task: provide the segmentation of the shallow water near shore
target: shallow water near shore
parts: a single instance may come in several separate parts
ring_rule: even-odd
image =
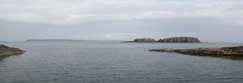
[[[6,45],[20,48],[27,51],[24,55],[5,57],[0,58],[0,83],[243,83],[243,60],[237,59],[227,58],[209,57],[191,56],[174,53],[169,53],[151,52],[146,50],[152,49],[165,48],[190,48],[213,47],[222,47],[243,45],[243,44],[210,43],[188,43],[184,44],[176,43],[122,43],[118,41],[56,41],[54,42],[48,41],[24,42],[1,43]]]

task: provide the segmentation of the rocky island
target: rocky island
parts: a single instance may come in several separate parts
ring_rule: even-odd
[[[165,43],[200,43],[200,40],[198,38],[192,37],[170,37],[172,38],[167,38],[158,40],[158,42]]]
[[[201,42],[198,38],[194,37],[169,37],[171,38],[166,38],[158,40],[158,41],[152,38],[138,38],[132,41],[124,41],[126,42],[130,42],[141,43],[145,43],[143,42],[148,43],[200,43]]]
[[[5,45],[0,45],[0,57],[3,56],[17,55],[24,54],[22,53],[26,52],[18,48],[10,47],[9,47]]]
[[[134,39],[133,41],[126,41],[124,42],[129,42],[142,43],[148,43],[157,42],[155,39],[151,38],[136,38],[138,39]]]
[[[149,51],[164,52],[177,53],[191,55],[206,56],[217,56],[221,57],[228,56],[232,56],[243,57],[243,46],[238,46],[234,47],[230,47],[216,48],[203,48],[187,49],[173,49],[169,48],[161,49],[152,49]]]

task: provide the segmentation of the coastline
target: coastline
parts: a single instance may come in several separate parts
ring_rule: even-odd
[[[202,48],[186,49],[174,49],[170,48],[158,49],[151,49],[148,51],[161,52],[176,53],[188,55],[203,56],[215,56],[219,57],[230,56],[235,57],[233,56],[239,57],[243,57],[243,46],[237,46],[233,47],[229,47],[215,48]]]
[[[21,49],[13,47],[11,47],[4,45],[0,45],[0,57],[5,56],[19,55],[23,54],[25,51]]]

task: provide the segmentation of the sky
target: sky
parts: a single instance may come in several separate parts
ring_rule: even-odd
[[[0,0],[0,41],[22,41],[30,39],[72,39],[95,40],[133,40],[134,38],[147,37],[158,39],[162,38],[178,36],[188,36],[197,37],[206,42],[210,41],[217,42],[243,42],[243,0]]]

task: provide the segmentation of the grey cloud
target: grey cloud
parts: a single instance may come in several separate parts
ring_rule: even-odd
[[[94,21],[115,20],[121,21],[133,20],[138,18],[141,19],[155,19],[153,18],[162,19],[165,17],[172,17],[170,18],[181,16],[187,17],[194,16],[208,16],[222,18],[226,18],[234,21],[235,17],[239,17],[243,12],[238,10],[241,10],[233,7],[238,7],[242,5],[243,1],[237,0],[196,0],[137,0],[1,0],[0,7],[0,19],[5,20],[25,22],[32,22],[54,24],[72,24],[86,22]],[[242,20],[242,18],[236,20]]]
[[[240,39],[243,31],[242,27],[243,15],[243,0],[0,0],[0,40],[22,40],[34,38],[61,38],[84,39],[118,39],[129,40],[138,37],[152,37],[157,38],[175,36],[194,36],[199,37],[206,41],[235,41],[233,40],[243,41]],[[9,35],[8,39],[5,35]],[[222,37],[228,37],[226,39]]]

